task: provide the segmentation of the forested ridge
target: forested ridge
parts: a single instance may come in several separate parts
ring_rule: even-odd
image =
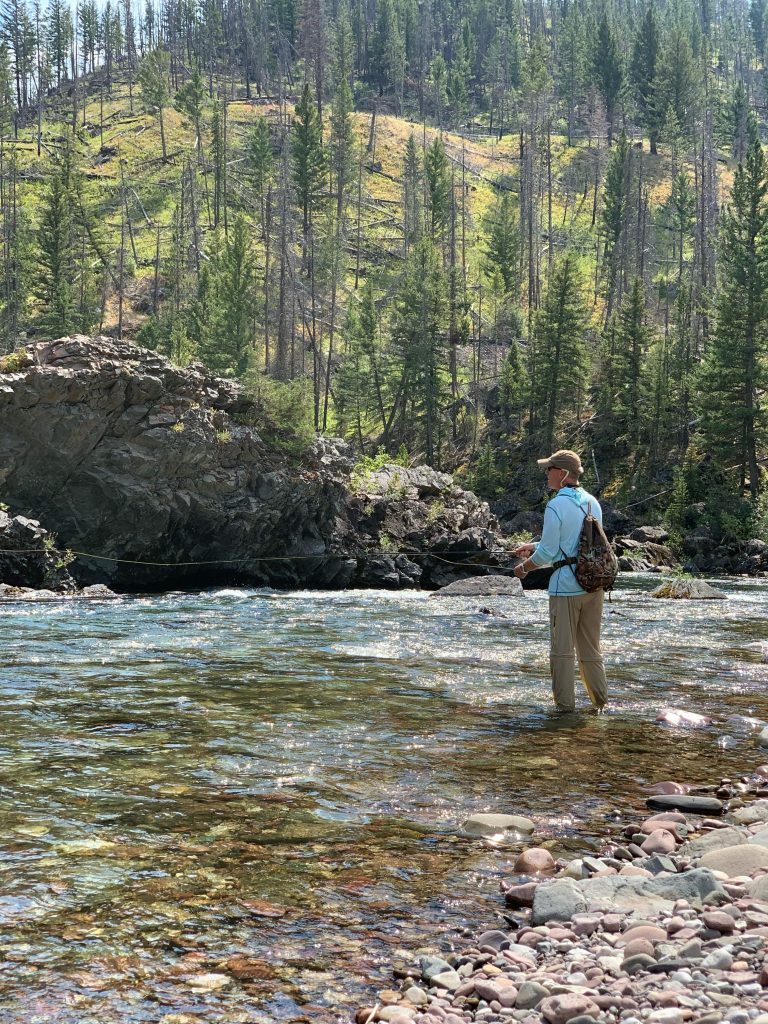
[[[256,397],[263,429],[289,448],[317,430],[348,437],[365,456],[383,450],[454,471],[489,498],[524,480],[534,454],[564,445],[582,451],[594,484],[620,503],[641,500],[681,530],[700,519],[722,537],[765,532],[764,472],[768,362],[768,176],[762,142],[766,129],[768,5],[762,1],[640,3],[459,0],[217,0],[68,5],[7,0],[3,7],[0,67],[0,366],[13,370],[13,351],[28,339],[102,331],[162,350],[181,365],[200,359],[219,373],[241,378]]]

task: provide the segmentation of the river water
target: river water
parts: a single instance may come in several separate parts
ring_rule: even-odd
[[[439,599],[425,593],[228,591],[127,598],[114,601],[3,605],[0,615],[0,815],[0,1020],[5,1024],[106,1024],[342,1020],[391,979],[391,965],[423,947],[449,949],[465,928],[500,921],[499,878],[509,875],[519,843],[472,840],[460,834],[465,817],[480,810],[527,814],[537,822],[536,838],[561,856],[581,849],[643,807],[644,786],[669,778],[708,783],[767,761],[754,743],[725,722],[730,714],[768,717],[768,669],[755,645],[768,639],[768,585],[763,581],[720,582],[728,602],[653,601],[648,595],[659,577],[624,577],[605,615],[604,639],[612,690],[611,714],[558,719],[549,713],[545,593],[492,601],[506,617],[478,612],[488,599]],[[707,713],[715,724],[693,734],[655,724],[656,711],[671,706]]]

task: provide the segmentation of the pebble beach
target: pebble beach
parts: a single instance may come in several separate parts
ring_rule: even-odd
[[[394,964],[391,987],[379,992],[376,1001],[357,1009],[356,1024],[452,1024],[518,1022],[525,1024],[721,1024],[768,1024],[768,764],[742,777],[699,788],[672,782],[655,785],[647,800],[647,816],[619,824],[598,851],[565,862],[531,841],[516,858],[513,875],[501,882],[500,916],[509,927],[492,927],[468,937],[465,949],[415,957],[412,963]],[[524,833],[533,823],[516,817],[505,825]]]

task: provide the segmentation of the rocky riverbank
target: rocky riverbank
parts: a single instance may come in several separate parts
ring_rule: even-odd
[[[519,1022],[523,1024],[726,1024],[768,1024],[768,765],[762,765],[750,775],[691,793],[692,786],[661,783],[647,802],[653,814],[626,825],[620,835],[607,836],[600,853],[558,862],[546,848],[529,845],[516,859],[514,876],[502,883],[508,927],[479,930],[463,949],[395,965],[392,987],[379,993],[377,1003],[359,1008],[357,1024],[451,1024]],[[502,832],[505,826],[524,834],[534,823],[512,818],[484,824]]]

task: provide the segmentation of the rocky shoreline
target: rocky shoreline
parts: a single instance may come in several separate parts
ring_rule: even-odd
[[[701,789],[672,782],[659,784],[646,803],[653,814],[624,826],[620,835],[607,836],[599,853],[557,862],[548,849],[531,845],[522,850],[514,866],[515,878],[501,883],[509,928],[490,927],[461,949],[446,955],[423,955],[412,963],[395,964],[392,987],[380,992],[376,1002],[358,1009],[356,1024],[466,1024],[470,1022],[543,1024],[768,1024],[768,765],[762,765],[746,776]],[[514,829],[521,839],[535,827],[527,819],[482,815],[467,823],[475,835]]]

